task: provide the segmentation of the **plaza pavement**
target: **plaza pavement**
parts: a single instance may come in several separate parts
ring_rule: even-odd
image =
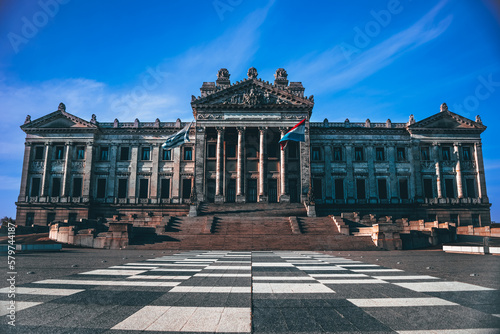
[[[449,334],[500,333],[500,257],[462,254],[447,254],[437,250],[413,251],[333,252],[283,251],[250,252],[228,251],[191,251],[179,252],[75,249],[54,253],[18,254],[16,260],[16,327],[7,326],[7,280],[0,283],[0,333],[7,333],[178,333],[323,333],[426,333]],[[6,264],[1,267],[6,272]]]

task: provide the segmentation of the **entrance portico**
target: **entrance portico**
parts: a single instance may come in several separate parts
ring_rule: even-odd
[[[193,96],[191,104],[196,121],[196,153],[195,178],[198,199],[216,203],[231,202],[290,202],[291,198],[296,201],[304,200],[309,186],[309,169],[305,165],[309,159],[309,147],[304,143],[294,143],[285,150],[280,150],[279,141],[286,132],[304,118],[308,121],[314,105],[313,98],[304,98],[303,93],[304,89],[301,83],[288,83],[286,71],[279,69],[275,75],[276,79],[274,85],[257,78],[257,71],[252,67],[248,72],[248,79],[230,85],[228,70],[220,69],[216,83],[205,82],[201,88],[201,96],[197,98]],[[290,178],[294,180],[292,189],[288,186]]]

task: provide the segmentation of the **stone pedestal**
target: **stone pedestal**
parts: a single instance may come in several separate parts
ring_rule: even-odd
[[[290,195],[286,194],[282,194],[284,195],[280,195],[279,200],[280,203],[290,203]]]
[[[193,205],[193,204],[189,206],[189,210],[188,217],[196,217],[198,216],[198,212],[197,209],[198,211],[197,205]]]

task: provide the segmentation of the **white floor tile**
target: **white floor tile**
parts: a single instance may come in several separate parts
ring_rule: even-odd
[[[420,282],[418,283],[394,283],[394,284],[414,291],[421,292],[435,292],[458,291],[476,291],[495,290],[495,289],[483,287],[475,285],[459,282]]]
[[[431,306],[457,306],[458,304],[442,299],[434,297],[429,297],[427,298],[384,298],[362,299],[346,299],[350,302],[354,304],[359,307],[408,307]]]
[[[81,289],[65,289],[53,288],[55,289],[47,288],[36,288],[20,287],[16,287],[16,294],[25,294],[42,295],[63,296],[67,296],[84,291],[86,290]],[[0,288],[0,293],[9,293],[9,288]],[[44,281],[34,282],[35,283],[42,283]]]
[[[253,283],[253,293],[334,293],[334,291],[322,284],[298,283]]]
[[[34,306],[42,304],[42,302],[33,302],[15,301],[15,312],[17,312]],[[7,301],[0,301],[0,316],[3,316],[9,314],[10,310],[7,308],[11,306],[11,304]]]

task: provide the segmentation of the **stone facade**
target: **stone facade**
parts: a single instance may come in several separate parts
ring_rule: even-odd
[[[314,96],[305,97],[302,82],[288,82],[287,73],[283,68],[276,71],[274,83],[261,80],[255,68],[250,68],[246,79],[231,84],[227,69],[219,69],[216,82],[203,82],[200,97],[192,96],[191,105],[196,123],[189,132],[191,142],[169,151],[160,148],[166,137],[177,132],[189,123],[182,122],[139,122],[122,123],[117,119],[110,123],[100,123],[94,114],[89,122],[68,113],[62,102],[57,111],[32,121],[29,115],[21,129],[27,133],[20,193],[17,203],[17,222],[21,225],[43,225],[56,220],[74,220],[125,215],[154,217],[179,213],[192,201],[221,203],[230,202],[314,202],[324,214],[353,211],[365,214],[389,215],[419,219],[455,222],[461,225],[488,225],[490,221],[490,204],[487,196],[480,135],[486,128],[478,117],[473,121],[451,112],[444,103],[439,112],[417,123],[412,114],[407,123],[373,123],[368,119],[364,122],[310,122],[314,101]],[[285,150],[280,150],[278,141],[291,127],[306,118],[306,142],[290,142]]]

